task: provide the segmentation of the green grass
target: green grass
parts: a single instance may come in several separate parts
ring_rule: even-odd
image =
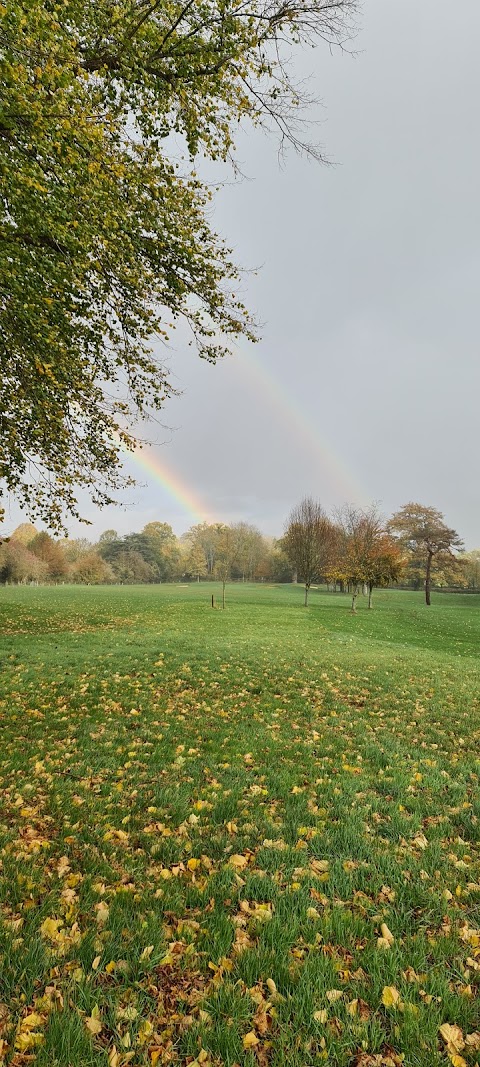
[[[480,604],[477,597],[437,595],[427,610],[420,593],[378,592],[373,611],[349,612],[349,598],[312,591],[309,609],[302,608],[302,591],[293,587],[228,586],[226,612],[210,609],[211,585],[188,587],[0,588],[1,659],[0,962],[0,1064],[72,1067],[173,1064],[307,1067],[324,1063],[345,1067],[436,1067],[480,1063],[478,988],[480,980],[479,851],[480,700],[479,695]],[[438,1028],[454,1026],[448,1044]]]

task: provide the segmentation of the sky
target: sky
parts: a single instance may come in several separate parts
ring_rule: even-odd
[[[243,341],[232,356],[213,367],[197,358],[179,332],[167,362],[180,395],[166,403],[162,425],[149,428],[151,446],[142,460],[128,460],[126,468],[140,483],[122,497],[124,507],[97,510],[82,496],[80,507],[91,528],[68,522],[71,535],[94,538],[108,527],[124,534],[156,519],[170,523],[178,535],[198,521],[248,521],[269,535],[281,536],[289,511],[307,494],[319,499],[328,512],[346,502],[366,506],[375,501],[386,516],[411,500],[438,508],[471,548],[480,546],[479,410],[480,142],[478,135],[480,5],[477,0],[464,0],[459,10],[432,0],[365,0],[352,55],[319,47],[298,52],[294,61],[300,78],[311,75],[309,90],[319,98],[310,115],[332,165],[324,167],[290,152],[280,165],[275,137],[244,131],[236,146],[244,180],[228,182],[217,197],[211,222],[227,241],[243,269],[242,296],[261,324],[261,341],[253,346]],[[6,526],[12,527],[26,518],[7,500]]]

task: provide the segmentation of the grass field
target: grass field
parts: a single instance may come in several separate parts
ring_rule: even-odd
[[[480,799],[479,597],[437,595],[427,610],[420,593],[378,592],[374,611],[350,615],[348,598],[314,592],[305,611],[300,587],[228,586],[227,611],[211,610],[209,585],[127,588],[1,588],[0,1033],[0,1064],[52,1067],[193,1064],[251,1067],[306,1067],[324,1063],[345,1067],[462,1067],[480,1063]]]

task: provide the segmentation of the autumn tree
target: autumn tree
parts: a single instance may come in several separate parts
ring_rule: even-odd
[[[191,527],[188,533],[189,538],[195,551],[202,550],[206,566],[206,572],[209,577],[213,577],[214,573],[217,556],[219,540],[221,533],[223,529],[223,525],[218,523],[210,524],[205,522]]]
[[[237,545],[237,541],[234,530],[228,526],[218,526],[218,538],[216,548],[216,556],[214,568],[214,576],[222,582],[222,608],[225,609],[225,603],[226,585],[232,576],[232,569],[236,561]]]
[[[480,549],[475,549],[465,553],[460,557],[465,576],[467,588],[475,591],[480,589]]]
[[[356,612],[356,601],[360,585],[365,585],[368,589],[368,608],[372,608],[372,597],[374,586],[383,586],[392,581],[397,581],[404,567],[404,558],[400,547],[386,530],[384,521],[375,504],[367,508],[359,508],[352,505],[344,505],[336,514],[338,531],[337,548],[334,561],[333,576],[338,576],[349,585],[352,595],[352,613]]]
[[[201,578],[206,577],[208,572],[207,564],[203,548],[199,542],[194,540],[188,540],[185,545],[184,564],[185,575],[195,578],[199,583]]]
[[[447,559],[454,562],[457,558],[454,552],[462,547],[463,541],[455,530],[446,525],[443,514],[433,507],[411,502],[405,505],[393,515],[388,524],[389,531],[398,537],[400,544],[421,560],[424,567],[425,599],[428,607],[431,603],[431,590],[432,564]]]
[[[286,525],[282,546],[287,557],[296,570],[305,587],[304,605],[307,606],[309,590],[313,582],[318,580],[326,574],[331,563],[335,542],[335,528],[318,501],[306,497],[291,512]]]
[[[239,576],[244,581],[251,581],[255,578],[257,569],[267,553],[264,539],[260,531],[254,526],[245,522],[239,522],[231,525],[236,543],[235,564]]]
[[[71,566],[93,550],[93,546],[90,541],[86,538],[71,539],[67,538],[59,542],[62,551],[67,564]]]
[[[28,545],[29,551],[33,554],[46,565],[49,578],[55,580],[64,578],[67,572],[67,563],[61,545],[56,541],[46,532],[42,530]]]
[[[58,529],[65,511],[78,515],[77,491],[86,486],[97,504],[107,504],[121,484],[121,451],[133,447],[135,423],[156,413],[174,389],[164,365],[151,348],[155,339],[165,343],[178,321],[186,322],[201,356],[214,362],[239,335],[252,336],[252,319],[235,295],[239,274],[225,245],[210,226],[211,172],[204,181],[195,168],[199,159],[229,163],[233,159],[235,134],[246,119],[257,126],[275,127],[282,141],[318,156],[301,132],[302,97],[290,74],[289,51],[303,42],[341,44],[349,33],[357,0],[253,0],[252,4],[219,0],[172,0],[159,3],[141,0],[11,0],[0,8],[1,78],[0,140],[1,220],[0,261],[0,478],[30,511]]]
[[[49,577],[47,564],[30,551],[22,541],[11,538],[0,543],[0,582],[5,583],[10,582],[19,583],[45,581]]]
[[[102,557],[99,553],[94,550],[90,550],[78,555],[71,567],[69,576],[73,582],[81,584],[95,585],[108,583],[114,581],[114,573],[112,568]]]
[[[26,522],[20,524],[13,532],[11,535],[12,540],[21,542],[27,547],[40,532],[33,524]]]

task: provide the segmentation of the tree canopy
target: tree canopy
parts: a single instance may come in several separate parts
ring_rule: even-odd
[[[333,561],[337,539],[335,527],[322,508],[319,502],[307,496],[291,512],[287,521],[282,546],[288,558],[296,569],[298,577],[303,581],[305,589],[304,605],[308,605],[308,593],[312,583],[326,575]]]
[[[225,245],[211,228],[208,212],[212,191],[195,171],[195,159],[230,160],[239,122],[274,125],[285,142],[319,155],[302,137],[300,94],[290,77],[287,61],[291,45],[322,38],[330,44],[342,42],[349,33],[357,0],[151,0],[13,0],[0,8],[0,326],[0,478],[33,514],[59,529],[65,511],[77,514],[77,489],[87,486],[96,504],[108,503],[121,484],[121,448],[132,446],[135,421],[159,410],[174,388],[152,344],[166,342],[179,319],[187,320],[201,357],[215,361],[238,335],[252,336],[252,320],[237,295],[238,272]]]
[[[375,586],[382,586],[399,579],[405,564],[400,545],[386,532],[385,523],[374,503],[367,509],[357,508],[351,505],[344,505],[337,514],[337,520],[339,535],[334,574],[350,585],[352,590],[352,611],[354,612],[359,585],[364,585],[369,588],[368,608],[372,607],[372,593]]]
[[[433,507],[411,502],[404,505],[389,521],[389,530],[398,536],[399,540],[416,558],[420,558],[424,566],[425,574],[425,597],[427,606],[431,604],[431,572],[434,559],[457,560],[453,552],[463,546],[463,541],[457,532],[446,525],[443,514]]]

